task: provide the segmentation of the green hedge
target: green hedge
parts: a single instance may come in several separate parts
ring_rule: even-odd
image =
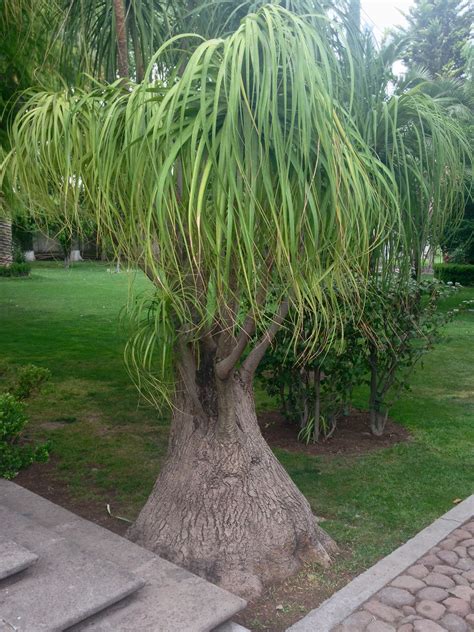
[[[444,264],[435,264],[434,269],[434,274],[436,278],[444,282],[448,282],[459,283],[466,286],[474,286],[474,264],[453,264],[448,263]]]
[[[22,277],[30,275],[31,266],[27,263],[13,263],[9,266],[4,266],[0,267],[0,277]]]

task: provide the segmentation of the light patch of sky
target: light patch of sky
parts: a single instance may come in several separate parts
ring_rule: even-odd
[[[403,14],[407,13],[414,0],[361,0],[361,18],[362,22],[368,25],[373,31],[378,40],[382,38],[384,31],[389,28],[399,25],[404,25],[406,22]]]
[[[382,40],[384,34],[387,30],[396,26],[403,26],[407,24],[403,14],[407,13],[414,0],[361,0],[361,19],[362,25],[365,25],[371,29],[378,42]],[[403,74],[405,67],[401,61],[394,64],[393,70],[396,75]]]

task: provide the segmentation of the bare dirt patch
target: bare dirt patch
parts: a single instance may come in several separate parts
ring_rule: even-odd
[[[67,483],[64,479],[57,476],[58,459],[53,454],[47,463],[35,463],[27,469],[20,472],[14,482],[88,520],[123,536],[128,528],[128,524],[110,516],[107,512],[106,507],[107,503],[114,502],[109,493],[106,498],[100,496],[100,490],[96,489],[90,498],[79,498],[73,495]]]
[[[332,567],[323,569],[306,566],[300,572],[283,582],[267,587],[260,598],[250,603],[244,611],[233,617],[234,621],[255,632],[284,632],[290,626],[302,618],[340,588],[347,584],[353,577],[346,571],[342,573],[340,568]],[[345,556],[350,554],[344,551],[340,555]]]
[[[379,437],[373,436],[370,431],[369,412],[352,409],[347,416],[342,416],[338,421],[336,430],[331,438],[307,445],[298,440],[297,435],[298,431],[295,425],[290,423],[277,411],[264,412],[259,414],[259,422],[263,436],[272,448],[281,448],[289,451],[312,455],[352,455],[362,454],[389,447],[395,444],[410,440],[410,434],[404,427],[389,419],[383,436]]]

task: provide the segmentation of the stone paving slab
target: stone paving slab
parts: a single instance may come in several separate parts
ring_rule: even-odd
[[[108,630],[116,632],[160,631],[187,632],[207,632],[226,622],[247,605],[244,600],[163,559],[149,551],[44,499],[14,483],[0,479],[0,523],[7,534],[13,526],[2,520],[1,506],[34,522],[38,528],[34,537],[26,531],[22,535],[22,544],[28,547],[34,542],[42,550],[64,540],[70,541],[91,555],[119,566],[146,580],[146,585],[133,595],[82,623],[77,623],[71,630]],[[246,632],[244,628],[228,621],[229,628],[218,632]]]
[[[233,622],[228,622],[214,629],[212,632],[251,632],[251,631],[244,627],[240,625]]]
[[[472,574],[474,548],[470,546],[467,535],[474,524],[474,495],[472,495],[385,558],[363,573],[288,630],[292,632],[396,632],[471,632],[474,628],[474,622],[470,619],[474,602],[469,591],[474,589]],[[422,557],[424,562],[416,563]]]
[[[0,536],[0,580],[19,572],[27,568],[36,562],[39,557],[35,554],[13,541]]]
[[[15,575],[3,580],[0,586],[0,621],[11,626],[11,629],[20,632],[59,632],[133,593],[144,585],[144,580],[106,560],[102,560],[85,552],[72,542],[64,538],[48,537],[47,531],[27,518],[0,506],[0,524],[21,544],[27,543],[29,548],[34,552],[41,551],[37,563],[25,571],[20,577]]]
[[[158,558],[135,570],[138,575],[146,580],[146,585],[136,594],[124,601],[71,628],[71,632],[209,632],[221,623],[228,620],[246,604],[243,600],[164,560]]]
[[[0,504],[33,520],[44,527],[48,528],[76,519],[77,515],[51,502],[11,481],[0,478]]]

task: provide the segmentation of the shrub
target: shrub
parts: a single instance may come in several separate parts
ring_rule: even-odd
[[[40,388],[44,383],[50,379],[51,375],[50,371],[46,368],[40,367],[33,364],[20,367],[17,371],[12,389],[9,390],[19,399],[24,399],[28,397]]]
[[[408,384],[408,379],[415,365],[434,344],[440,340],[442,328],[452,316],[451,312],[443,313],[438,310],[439,299],[446,293],[457,290],[435,280],[417,282],[396,276],[383,282],[375,277],[366,291],[363,314],[359,317],[341,308],[343,330],[323,344],[311,360],[304,360],[304,339],[295,347],[289,345],[292,314],[288,316],[287,328],[278,333],[272,346],[265,356],[259,369],[259,377],[268,393],[278,398],[282,412],[289,421],[299,426],[299,438],[307,442],[329,437],[334,432],[338,418],[349,406],[354,388],[366,382],[369,387],[369,409],[372,434],[383,435],[390,406]],[[314,325],[312,314],[306,314],[305,329],[310,330]]]
[[[459,263],[474,264],[474,217],[465,217],[448,235],[442,242],[442,249],[450,263]]]
[[[409,388],[408,379],[416,364],[441,338],[442,328],[453,316],[452,312],[443,313],[438,310],[439,300],[443,295],[456,290],[435,280],[416,282],[414,280],[404,281],[395,278],[390,282],[382,285],[375,283],[367,299],[364,316],[366,333],[361,333],[366,337],[365,360],[368,373],[370,422],[372,434],[379,436],[384,432],[390,406],[404,388]]]
[[[0,267],[0,277],[25,277],[29,275],[31,270],[31,266],[26,262],[20,263],[15,262],[8,266]]]
[[[362,340],[348,313],[345,318],[344,333],[336,332],[325,341],[323,336],[316,354],[310,359],[304,359],[305,341],[303,336],[297,347],[291,346],[292,314],[290,313],[287,320],[287,326],[278,333],[274,343],[265,355],[259,367],[258,372],[261,383],[269,394],[278,398],[280,409],[285,418],[299,428],[298,438],[307,443],[329,438],[335,431],[339,417],[348,407],[354,387],[363,380],[362,354],[360,347]],[[313,317],[308,313],[305,319],[305,332],[309,333],[314,325]]]
[[[48,444],[44,444],[36,446],[21,443],[21,436],[27,422],[27,418],[24,411],[24,405],[20,400],[10,393],[5,393],[0,395],[0,477],[11,479],[15,477],[20,470],[37,461],[47,461],[49,454]]]
[[[474,264],[465,264],[445,263],[443,264],[435,264],[434,269],[434,274],[436,278],[443,282],[460,283],[461,285],[474,286]]]

